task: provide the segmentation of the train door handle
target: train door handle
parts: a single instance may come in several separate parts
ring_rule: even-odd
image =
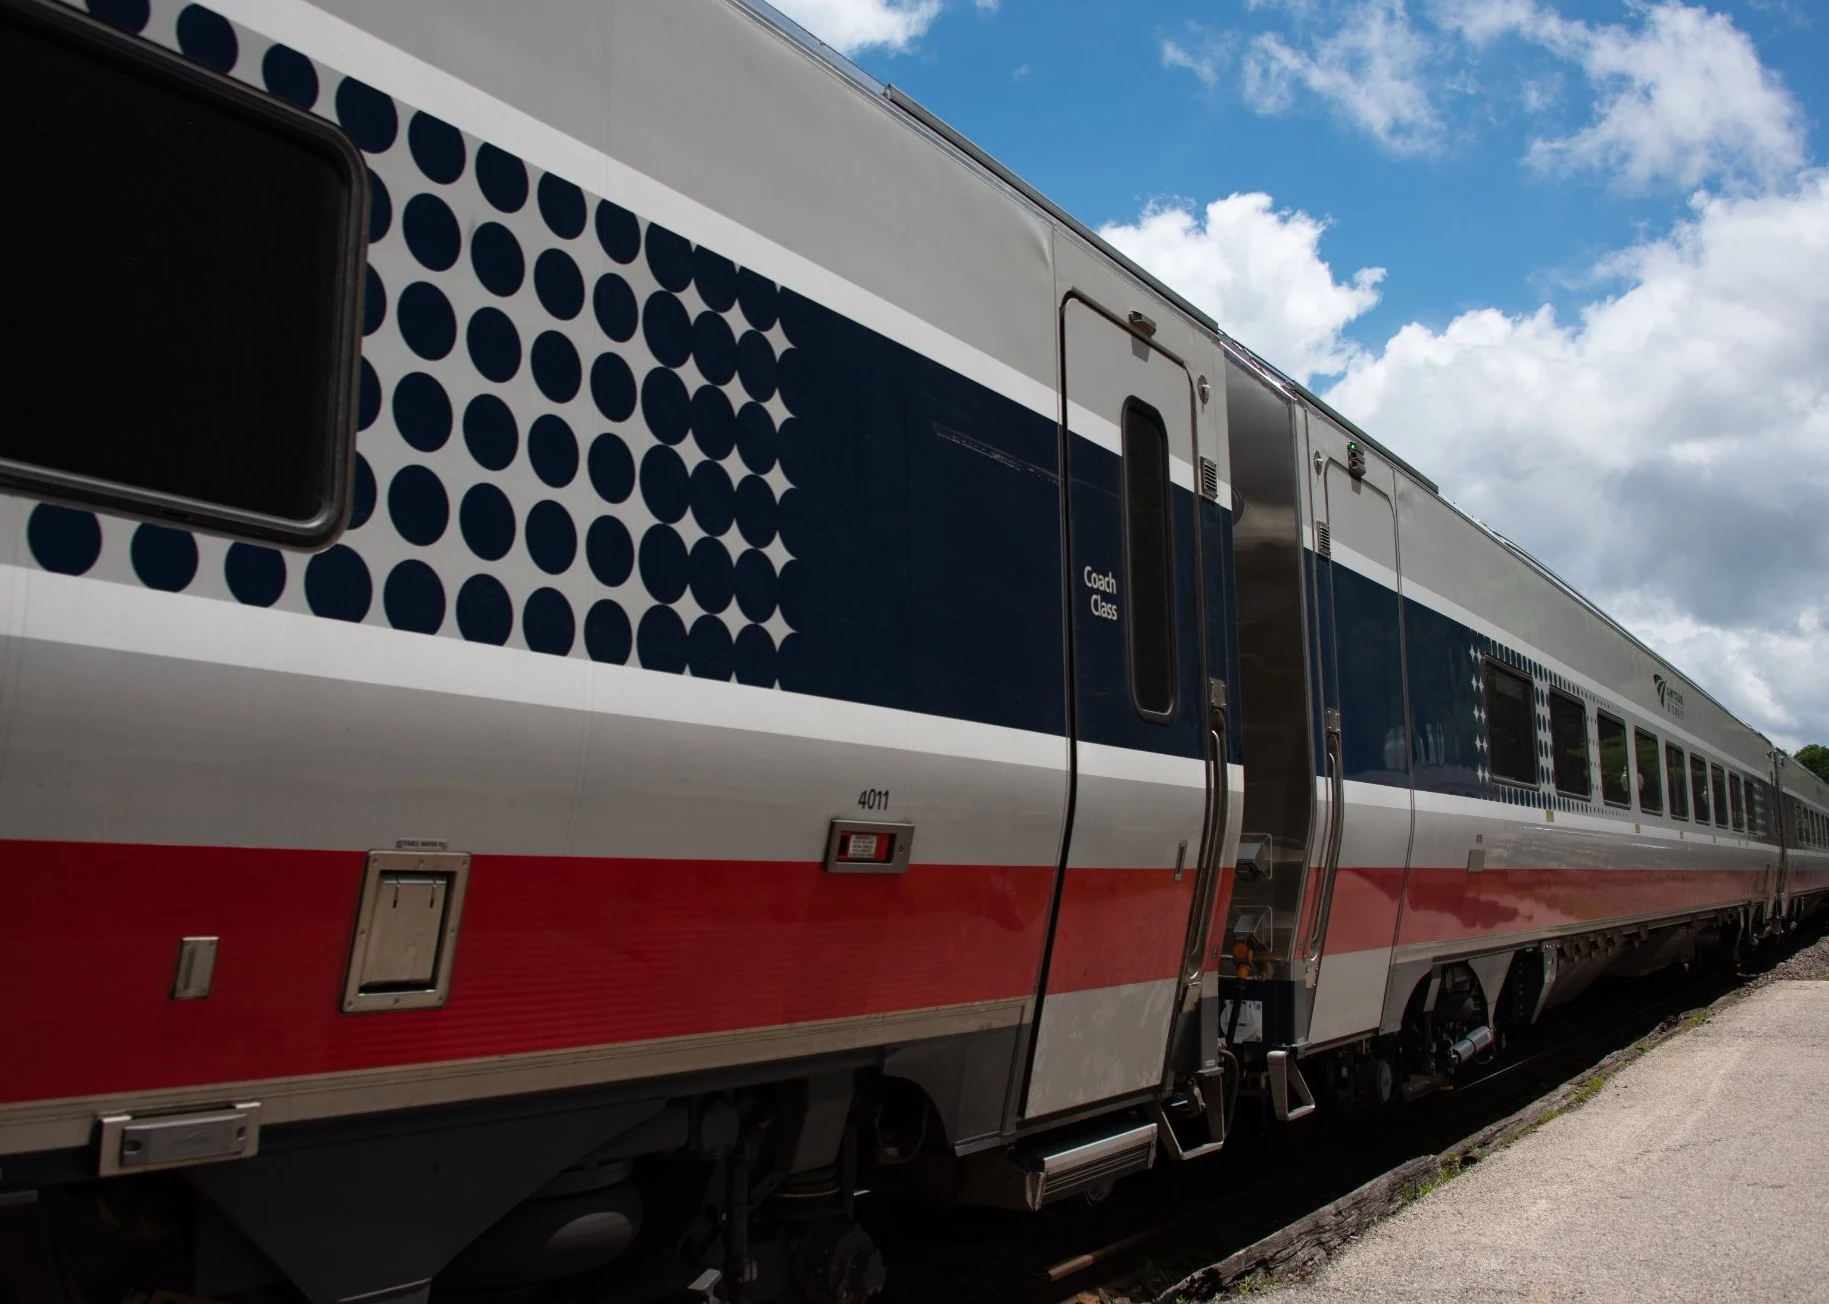
[[[1330,799],[1328,825],[1323,844],[1321,888],[1307,954],[1305,981],[1310,988],[1315,985],[1331,912],[1331,905],[1344,831],[1344,785],[1340,714],[1337,709],[1329,708],[1325,714],[1325,743],[1330,782]]]

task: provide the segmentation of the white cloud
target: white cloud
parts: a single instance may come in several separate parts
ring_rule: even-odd
[[[1753,44],[1728,15],[1674,1],[1628,4],[1638,25],[1595,25],[1568,19],[1533,0],[1438,0],[1436,14],[1443,27],[1481,48],[1514,34],[1580,67],[1595,91],[1593,121],[1576,132],[1534,140],[1526,159],[1545,172],[1599,172],[1628,188],[1643,190],[1662,183],[1688,188],[1716,179],[1769,181],[1794,173],[1805,159],[1802,111],[1777,76],[1763,66]]]
[[[1632,626],[1723,700],[1780,740],[1829,738],[1829,680],[1820,674],[1829,603],[1829,371],[1829,173],[1818,172],[1781,192],[1755,197],[1700,196],[1672,234],[1622,250],[1596,269],[1624,287],[1563,321],[1548,307],[1517,317],[1490,310],[1464,313],[1439,331],[1411,323],[1375,352],[1349,352],[1349,369],[1328,398],[1439,481],[1450,498],[1527,547]]]
[[[924,35],[943,8],[943,0],[773,0],[776,8],[813,35],[847,56],[869,49],[883,49],[893,53],[906,52]]]
[[[1161,46],[1161,63],[1166,68],[1180,68],[1193,72],[1208,90],[1216,89],[1219,78],[1220,54],[1218,47],[1210,44],[1197,53],[1173,39],[1165,39]]]
[[[1234,194],[1209,204],[1201,214],[1179,204],[1152,204],[1134,223],[1104,225],[1099,234],[1208,312],[1227,330],[1284,369],[1302,377],[1341,372],[1356,352],[1341,334],[1345,326],[1376,304],[1383,268],[1365,268],[1338,282],[1318,251],[1326,224],[1300,211],[1276,211],[1266,193]]]
[[[1262,33],[1251,41],[1244,64],[1244,88],[1247,101],[1259,114],[1276,114],[1291,108],[1301,90],[1319,99],[1393,153],[1414,154],[1434,151],[1441,143],[1444,127],[1428,92],[1435,52],[1431,41],[1412,24],[1402,0],[1358,0],[1346,7],[1341,23],[1331,31],[1299,46],[1275,33]]]

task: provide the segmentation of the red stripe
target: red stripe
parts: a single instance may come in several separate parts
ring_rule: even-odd
[[[1191,908],[1194,873],[1186,870],[1178,883],[1171,869],[1109,869],[1074,867],[1068,870],[1050,965],[1048,988],[1055,992],[1077,991],[1171,977],[1178,971]]]
[[[0,842],[0,950],[0,1100],[19,1101],[552,1050],[1015,997],[1033,992],[1054,868],[916,865],[905,876],[825,875],[817,863],[643,860],[478,856],[473,863],[450,997],[444,1009],[344,1015],[340,1005],[364,852]],[[180,936],[221,936],[212,994],[199,1002],[168,999]]]

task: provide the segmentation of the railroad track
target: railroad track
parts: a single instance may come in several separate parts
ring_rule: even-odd
[[[1663,1024],[1755,979],[1824,934],[1813,926],[1745,957],[1737,969],[1706,968],[1610,982],[1551,1014],[1488,1069],[1442,1092],[1350,1129],[1316,1116],[1312,1133],[1286,1145],[1276,1130],[1239,1118],[1234,1143],[1218,1156],[1132,1178],[1096,1207],[1069,1206],[1031,1215],[972,1209],[933,1210],[885,1197],[865,1196],[861,1212],[888,1261],[889,1285],[878,1304],[1053,1304],[1094,1290],[1145,1299],[1187,1274],[1223,1259],[1421,1155],[1440,1153],[1533,1102]]]

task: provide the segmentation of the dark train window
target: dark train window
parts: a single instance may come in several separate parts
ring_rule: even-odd
[[[1166,717],[1174,710],[1175,663],[1168,508],[1170,483],[1167,433],[1159,413],[1134,398],[1126,401],[1122,427],[1125,492],[1126,562],[1129,593],[1129,632],[1132,687],[1136,706],[1145,716]]]
[[[1738,831],[1744,831],[1745,825],[1742,785],[1739,774],[1729,774],[1728,779],[1732,828]]]
[[[365,244],[366,170],[353,145],[325,120],[58,5],[0,6],[0,119],[7,123],[9,175],[29,180],[30,200],[0,205],[0,246],[8,249],[8,300],[17,306],[0,326],[0,387],[6,394],[6,420],[0,424],[0,486],[300,546],[321,546],[341,528],[349,494],[357,400],[358,315]]]
[[[1602,794],[1606,804],[1619,807],[1629,807],[1631,803],[1631,778],[1626,726],[1620,721],[1603,713],[1597,713],[1597,726]]]
[[[1659,760],[1659,739],[1646,731],[1634,729],[1638,804],[1640,811],[1651,814],[1663,814],[1662,778]]]
[[[1592,796],[1590,751],[1585,707],[1579,700],[1552,690],[1549,695],[1554,783],[1558,792],[1588,800]]]
[[[1672,818],[1686,820],[1689,816],[1688,790],[1685,775],[1685,761],[1683,751],[1673,744],[1665,744],[1665,764],[1670,814]]]
[[[1690,759],[1691,784],[1694,808],[1694,819],[1699,824],[1710,823],[1710,804],[1707,765],[1706,761],[1699,755],[1691,754]]]
[[[1490,769],[1495,779],[1535,787],[1538,782],[1538,749],[1532,680],[1489,660],[1485,664],[1485,690]]]
[[[1714,820],[1718,827],[1728,827],[1729,821],[1728,798],[1725,772],[1719,765],[1711,765],[1711,783],[1713,798]]]

